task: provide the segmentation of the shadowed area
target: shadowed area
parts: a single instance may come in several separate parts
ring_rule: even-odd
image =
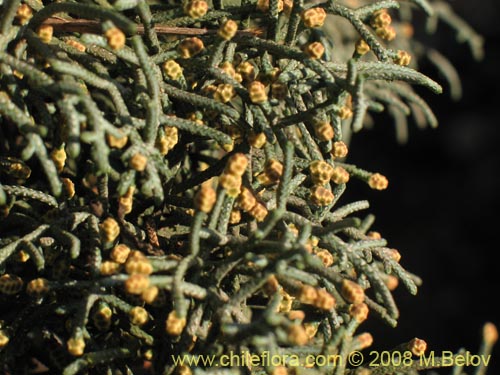
[[[396,297],[402,312],[398,329],[390,330],[372,319],[366,329],[374,334],[374,348],[382,349],[417,336],[427,340],[430,350],[457,350],[462,346],[477,353],[480,340],[480,330],[485,320],[500,324],[500,309],[495,301],[500,282],[498,278],[498,221],[500,177],[497,171],[500,164],[500,130],[498,126],[499,81],[500,27],[498,20],[500,6],[497,2],[483,0],[480,4],[464,1],[452,1],[458,13],[485,37],[486,57],[480,64],[471,59],[467,46],[450,43],[454,35],[443,26],[433,42],[456,67],[462,79],[464,97],[458,102],[453,102],[445,95],[438,97],[422,92],[423,96],[428,99],[440,122],[439,129],[421,131],[412,126],[408,145],[400,146],[395,143],[392,121],[387,119],[371,130],[354,137],[353,145],[358,151],[351,160],[354,164],[363,160],[367,166],[388,176],[391,185],[385,193],[369,191],[361,184],[348,190],[349,197],[369,194],[373,212],[379,213],[374,228],[380,231],[403,254],[402,265],[421,276],[424,282],[416,298],[411,297],[400,287]],[[494,374],[500,370],[500,351],[496,348],[489,373]],[[441,82],[436,71],[431,66],[422,66],[424,72]],[[449,370],[445,369],[438,373],[448,374]]]

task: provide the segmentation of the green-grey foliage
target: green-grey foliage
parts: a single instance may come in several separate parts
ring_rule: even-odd
[[[482,39],[443,2],[422,0],[398,1],[333,0],[312,3],[302,0],[214,1],[208,5],[203,0],[177,1],[115,0],[74,1],[4,0],[0,9],[0,337],[0,373],[28,374],[33,359],[52,374],[189,374],[277,374],[284,369],[264,363],[259,366],[176,366],[173,356],[194,357],[244,352],[289,355],[288,373],[327,374],[365,374],[369,364],[354,371],[344,360],[335,367],[296,367],[289,358],[312,355],[348,354],[366,347],[371,337],[356,332],[367,316],[396,327],[399,313],[392,291],[399,282],[414,295],[421,279],[402,268],[399,255],[378,232],[371,230],[374,220],[367,201],[346,202],[341,196],[355,178],[373,189],[384,190],[388,183],[384,176],[352,165],[346,157],[350,137],[371,122],[370,114],[385,111],[394,118],[399,141],[405,141],[410,115],[419,126],[438,126],[433,112],[412,87],[418,84],[437,94],[443,90],[437,82],[416,70],[419,59],[433,61],[450,81],[452,97],[461,95],[456,72],[443,55],[415,39],[410,21],[416,11],[429,18],[428,29],[434,32],[439,20],[456,30],[459,41],[468,43],[476,57],[481,57]],[[412,366],[374,370],[378,373],[412,374],[424,367],[416,359],[425,342],[415,339],[399,347],[414,359]],[[492,346],[486,340],[481,353],[488,354]]]

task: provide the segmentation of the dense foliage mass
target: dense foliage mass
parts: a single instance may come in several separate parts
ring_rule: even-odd
[[[398,138],[404,142],[410,114],[418,125],[438,125],[433,113],[410,85],[422,85],[439,94],[441,86],[415,69],[420,58],[433,62],[450,81],[454,95],[460,94],[455,72],[445,58],[413,37],[412,15],[427,15],[430,32],[442,21],[457,30],[457,35],[480,58],[482,40],[441,1],[362,1],[244,0],[237,2],[190,0],[184,3],[137,0],[54,1],[6,0],[0,13],[0,372],[20,375],[32,371],[69,374],[169,374],[306,373],[354,374],[345,360],[333,366],[300,367],[293,363],[265,363],[248,367],[175,364],[175,358],[247,352],[297,356],[341,354],[342,358],[371,345],[372,335],[357,330],[368,317],[396,326],[399,313],[392,292],[400,283],[414,295],[420,280],[400,266],[400,256],[372,226],[375,217],[360,213],[369,206],[367,201],[346,202],[341,198],[347,186],[358,179],[371,189],[385,190],[389,182],[382,174],[366,171],[348,163],[350,135],[373,122],[369,112],[388,111],[395,121]],[[398,348],[415,358],[425,353],[426,341],[414,339]],[[417,365],[398,369],[383,367],[370,373],[415,373]],[[495,339],[495,328],[488,324],[483,352],[487,353]],[[356,375],[370,372],[368,365],[357,368]]]

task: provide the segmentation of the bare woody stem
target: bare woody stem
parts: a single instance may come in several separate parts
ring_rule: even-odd
[[[101,22],[97,21],[82,19],[68,20],[57,17],[50,17],[43,22],[42,25],[52,26],[55,32],[72,32],[96,34],[102,33]],[[217,33],[217,30],[210,30],[205,28],[173,27],[161,25],[155,25],[154,30],[159,34],[184,35],[204,35]],[[241,30],[237,32],[238,35],[243,36],[251,36],[260,35],[263,31],[260,29],[255,29],[253,30]],[[137,25],[137,32],[140,34],[144,34],[145,30],[143,25]]]

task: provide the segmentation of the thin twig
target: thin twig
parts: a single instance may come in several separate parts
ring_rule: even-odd
[[[53,26],[55,32],[73,32],[98,34],[102,33],[101,22],[97,21],[82,19],[75,19],[69,20],[58,17],[50,17],[43,22],[43,25]],[[185,35],[204,35],[217,33],[217,30],[213,29],[180,27],[172,27],[161,25],[155,25],[154,30],[160,34]],[[237,32],[239,36],[253,36],[262,34],[264,30],[258,28],[250,30],[241,30]],[[137,25],[137,32],[140,34],[144,34],[144,25]]]

